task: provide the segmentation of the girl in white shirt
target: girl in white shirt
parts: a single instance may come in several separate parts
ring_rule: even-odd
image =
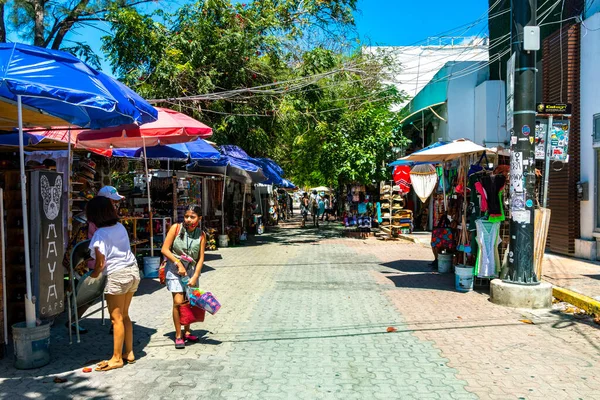
[[[95,260],[95,267],[91,277],[96,278],[103,273],[107,275],[106,286],[104,290],[113,327],[113,354],[111,359],[99,363],[96,369],[98,371],[106,371],[123,367],[125,360],[129,363],[135,362],[135,357],[133,353],[133,335],[132,324],[129,314],[129,308],[132,298],[138,287],[140,281],[139,270],[136,259],[131,251],[129,238],[125,227],[118,220],[116,211],[109,198],[98,196],[88,202],[86,209],[87,220],[96,225],[97,229],[92,238],[89,246],[92,256]]]

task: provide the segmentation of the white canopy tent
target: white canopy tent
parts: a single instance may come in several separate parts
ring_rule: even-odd
[[[477,144],[467,139],[458,139],[450,143],[433,148],[417,152],[402,158],[399,160],[403,160],[417,162],[424,162],[439,163],[453,160],[458,158],[491,150]]]

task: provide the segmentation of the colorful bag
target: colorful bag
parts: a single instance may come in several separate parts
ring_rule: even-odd
[[[201,291],[199,288],[187,287],[186,290],[186,294],[187,298],[192,306],[195,307],[202,307],[200,304],[200,300],[201,296],[206,292]]]
[[[221,305],[218,301],[212,294],[211,292],[204,292],[200,297],[197,302],[198,306],[209,312],[209,313],[214,315],[221,307]]]
[[[456,245],[454,232],[452,228],[447,227],[447,219],[444,215],[440,221],[437,227],[433,229],[432,234],[431,243],[431,247],[440,250],[454,250]]]
[[[180,321],[181,325],[188,325],[197,322],[204,322],[205,318],[206,311],[202,308],[190,306],[192,305],[188,302],[184,302],[186,303],[181,304],[179,308],[180,316]]]

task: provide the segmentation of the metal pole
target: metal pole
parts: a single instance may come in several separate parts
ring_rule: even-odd
[[[24,232],[24,249],[26,276],[26,292],[25,307],[26,323],[27,327],[35,327],[35,323],[36,317],[32,294],[30,257],[29,236],[29,232],[27,202],[27,178],[25,170],[24,153],[24,139],[22,115],[22,98],[18,94],[17,101],[19,140],[20,172],[21,176],[21,192],[22,214],[22,220]]]
[[[537,0],[512,0],[511,34],[512,48],[515,59],[514,80],[514,120],[511,144],[511,168],[510,173],[511,201],[510,246],[508,272],[505,281],[511,283],[527,285],[539,284],[534,268],[534,215],[535,185],[535,120],[536,116],[535,97],[536,56],[534,51],[527,51],[523,49],[524,26],[536,26],[536,18]]]
[[[545,136],[545,161],[544,182],[543,197],[542,206],[547,209],[547,201],[549,180],[550,166],[551,151],[551,147],[549,143],[550,134],[553,124],[553,115],[550,115],[548,121],[548,125]]]
[[[144,159],[146,178],[147,193],[148,207],[149,224],[150,236],[150,254],[152,258],[154,256],[153,237],[153,221],[151,204],[150,185],[150,177],[147,160],[147,154],[146,147],[145,138],[142,137],[143,145]]]
[[[2,269],[2,284],[3,290],[2,289],[3,310],[2,308],[3,318],[4,340],[6,345],[8,342],[8,333],[7,296],[6,271],[6,260],[5,247],[6,235],[4,225],[4,197],[3,190],[4,189],[0,188],[0,230],[1,234],[0,236],[2,240],[0,242],[0,254],[2,258],[2,261],[0,265]]]
[[[246,184],[244,183],[243,195],[242,202],[242,213],[241,220],[242,218],[241,224],[242,232],[243,234],[245,218],[245,208],[246,188]]]
[[[227,166],[225,166],[225,170],[223,178],[222,202],[221,206],[222,220],[222,228],[221,235],[225,235],[225,212],[224,208],[225,194],[225,190],[227,174]]]

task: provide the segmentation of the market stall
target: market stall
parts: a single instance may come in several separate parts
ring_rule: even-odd
[[[419,197],[423,200],[435,192],[432,205],[435,224],[432,233],[432,247],[438,261],[437,265],[440,271],[445,271],[453,264],[458,264],[457,272],[463,268],[469,269],[471,278],[475,276],[482,279],[489,279],[499,276],[501,272],[501,256],[506,247],[508,233],[506,223],[505,196],[509,166],[488,162],[486,154],[489,150],[464,139],[414,153],[400,160],[423,163],[432,163],[412,167],[411,173],[414,189],[420,192]],[[422,182],[415,182],[417,175],[413,175],[413,171],[425,177]]]
[[[21,368],[31,368],[46,364],[49,360],[49,349],[39,349],[45,355],[34,361],[28,358],[29,352],[21,349],[32,349],[32,343],[29,335],[39,335],[43,338],[49,337],[49,325],[48,320],[64,310],[62,293],[64,282],[61,274],[54,274],[53,269],[40,267],[46,265],[52,265],[52,259],[61,259],[64,251],[60,228],[50,236],[50,230],[40,237],[40,242],[30,241],[30,228],[42,228],[56,226],[54,220],[61,218],[64,175],[54,172],[38,173],[29,179],[29,188],[25,165],[24,142],[24,126],[28,124],[75,126],[98,128],[125,123],[145,123],[156,119],[156,110],[128,88],[106,75],[92,69],[75,57],[68,53],[13,43],[0,45],[0,69],[1,73],[0,100],[3,109],[7,109],[3,119],[19,131],[19,180],[15,182],[8,178],[11,189],[16,191],[8,198],[21,202],[20,220],[23,242],[19,244],[18,265],[23,265],[24,281],[24,323],[13,324],[13,338],[20,341],[22,346],[16,346],[16,367]],[[34,293],[38,299],[56,299],[56,306],[43,308],[41,302],[34,304],[33,299]],[[28,188],[31,193],[29,199],[34,216],[39,216],[39,224],[30,226],[28,203]],[[39,66],[53,64],[42,74],[38,74]],[[36,317],[42,317],[47,321],[40,326],[36,326]],[[39,251],[39,259],[32,265],[31,255],[36,257],[35,251]],[[46,245],[54,251],[40,251]],[[39,203],[44,207],[40,213]]]

